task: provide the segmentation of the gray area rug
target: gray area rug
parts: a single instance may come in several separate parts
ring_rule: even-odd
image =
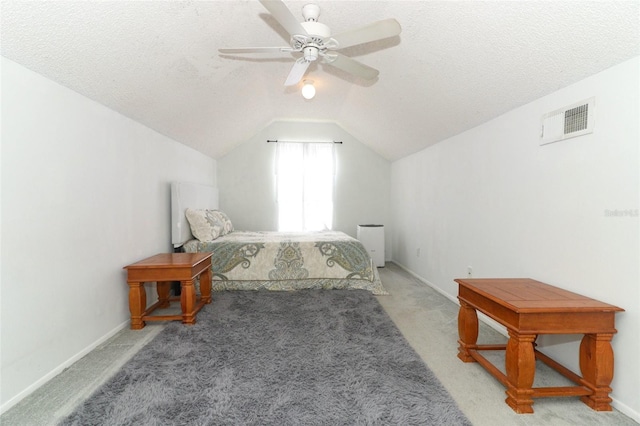
[[[470,425],[452,398],[403,337],[372,294],[360,290],[304,290],[295,292],[246,291],[214,293],[215,300],[198,314],[196,326],[185,326],[176,322],[170,324],[104,385],[64,421],[63,425],[381,425]]]

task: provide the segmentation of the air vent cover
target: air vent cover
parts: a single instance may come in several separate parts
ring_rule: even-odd
[[[555,111],[545,114],[542,118],[542,139],[540,143],[542,145],[594,132],[593,131],[595,98],[591,98],[586,100]]]

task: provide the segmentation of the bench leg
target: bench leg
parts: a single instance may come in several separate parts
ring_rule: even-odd
[[[612,399],[608,396],[612,390],[609,386],[613,378],[614,366],[614,354],[610,343],[614,334],[585,334],[581,342],[580,349],[580,368],[587,387],[594,392],[590,395],[581,397],[582,401],[594,410],[599,411],[612,411],[611,405]]]
[[[136,329],[141,329],[145,326],[145,322],[142,320],[142,316],[146,308],[146,293],[143,282],[128,282],[129,288],[129,307],[131,315],[131,329],[138,330]]]
[[[207,304],[211,303],[211,288],[212,284],[211,279],[211,269],[209,266],[200,276],[200,286],[201,298],[202,302]]]
[[[182,323],[187,324],[195,324],[196,320],[195,312],[196,302],[196,295],[195,288],[193,280],[186,280],[181,282],[181,300],[182,318]]]
[[[157,282],[156,287],[158,298],[159,303],[158,308],[166,308],[170,306],[169,296],[170,294],[171,282]]]
[[[517,413],[533,413],[532,402],[533,391],[532,387],[535,374],[535,360],[534,343],[536,339],[537,335],[522,335],[509,329],[509,338],[506,349],[505,360],[506,371],[509,384],[507,391],[506,390],[507,397],[505,402]]]
[[[459,341],[458,358],[465,362],[475,362],[474,358],[469,354],[468,349],[476,346],[478,335],[478,318],[476,310],[464,301],[460,300],[460,309],[458,315],[458,325]]]

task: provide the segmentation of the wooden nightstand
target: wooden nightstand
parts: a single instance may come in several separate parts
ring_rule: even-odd
[[[212,253],[167,253],[156,255],[133,264],[124,267],[127,271],[127,282],[129,286],[129,305],[131,316],[131,329],[142,329],[145,325],[145,321],[181,320],[185,324],[195,324],[197,312],[206,304],[211,303],[211,259]],[[146,309],[146,292],[144,282],[157,282],[158,301]],[[157,309],[169,307],[172,300],[180,300],[181,306],[181,315],[149,315]],[[171,281],[181,281],[181,297],[169,297]],[[200,276],[200,289],[201,297],[197,298],[193,281]]]

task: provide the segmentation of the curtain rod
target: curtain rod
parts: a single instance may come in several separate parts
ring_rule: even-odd
[[[341,144],[344,142],[340,141],[291,141],[281,140],[280,142],[285,143],[328,143]],[[279,142],[278,140],[267,140],[267,143],[275,143]]]

